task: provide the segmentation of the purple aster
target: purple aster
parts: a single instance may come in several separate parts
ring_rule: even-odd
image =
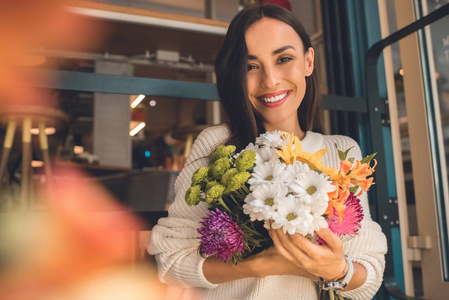
[[[242,230],[240,230],[237,223],[235,222],[225,213],[216,208],[215,211],[211,211],[208,216],[204,217],[202,222],[200,222],[201,225],[197,232],[202,236],[198,237],[201,245],[200,249],[201,253],[208,255],[206,256],[215,255],[219,261],[220,259],[226,261],[231,259],[235,255],[241,255],[245,248],[243,238],[244,234]]]

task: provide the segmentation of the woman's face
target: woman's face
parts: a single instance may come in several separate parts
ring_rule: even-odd
[[[292,27],[279,20],[265,17],[250,26],[245,33],[245,39],[248,52],[248,62],[247,85],[249,99],[259,115],[266,130],[270,131],[277,129],[296,133],[300,130],[297,115],[297,110],[301,103],[305,93],[306,87],[305,77],[311,75],[313,71],[314,50],[310,47],[305,54],[302,41]]]

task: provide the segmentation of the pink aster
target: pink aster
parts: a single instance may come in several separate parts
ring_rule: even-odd
[[[361,226],[361,222],[363,219],[363,211],[362,207],[360,203],[360,199],[355,196],[354,194],[350,193],[349,197],[343,202],[346,207],[344,211],[344,216],[341,224],[334,208],[334,216],[326,220],[328,224],[329,229],[335,234],[339,237],[346,235],[352,236],[356,235]],[[324,241],[318,237],[317,241],[319,245],[320,244],[324,244]]]
[[[204,217],[200,227],[197,231],[201,236],[197,238],[200,239],[200,252],[208,256],[215,255],[219,261],[220,260],[226,261],[231,259],[235,255],[241,255],[245,248],[243,238],[244,234],[242,230],[239,229],[238,224],[231,219],[228,215],[217,208],[215,211],[211,211],[208,216]]]

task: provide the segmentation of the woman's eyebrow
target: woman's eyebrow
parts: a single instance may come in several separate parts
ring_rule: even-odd
[[[272,54],[273,56],[277,54],[281,53],[288,49],[292,49],[295,50],[295,48],[293,46],[289,45],[287,45],[273,51]],[[248,55],[248,60],[256,60],[258,57],[254,55]]]
[[[272,54],[273,56],[277,54],[281,53],[288,49],[292,49],[295,50],[295,48],[293,46],[289,45],[285,46],[284,46],[278,49],[273,51]]]

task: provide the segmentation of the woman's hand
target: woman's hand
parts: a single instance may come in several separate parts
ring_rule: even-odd
[[[244,259],[244,264],[248,266],[253,274],[255,274],[255,277],[262,278],[271,275],[293,275],[311,278],[311,279],[315,280],[318,278],[305,271],[304,269],[293,263],[282,255],[273,247],[268,249]]]
[[[229,261],[226,263],[219,261],[214,257],[207,258],[203,265],[203,273],[206,279],[210,282],[216,284],[250,277],[263,278],[270,275],[295,275],[309,278],[316,281],[318,278],[312,275],[280,254],[274,247],[268,249],[254,255],[249,256],[241,261],[236,265]]]
[[[341,239],[336,236],[330,229],[326,228],[315,232],[327,243],[324,245],[320,245],[313,243],[303,236],[299,234],[292,235],[283,233],[282,229],[270,229],[269,232],[277,252],[292,263],[298,268],[316,277],[321,277],[326,280],[333,280],[343,273],[346,263],[343,253],[343,248]]]

